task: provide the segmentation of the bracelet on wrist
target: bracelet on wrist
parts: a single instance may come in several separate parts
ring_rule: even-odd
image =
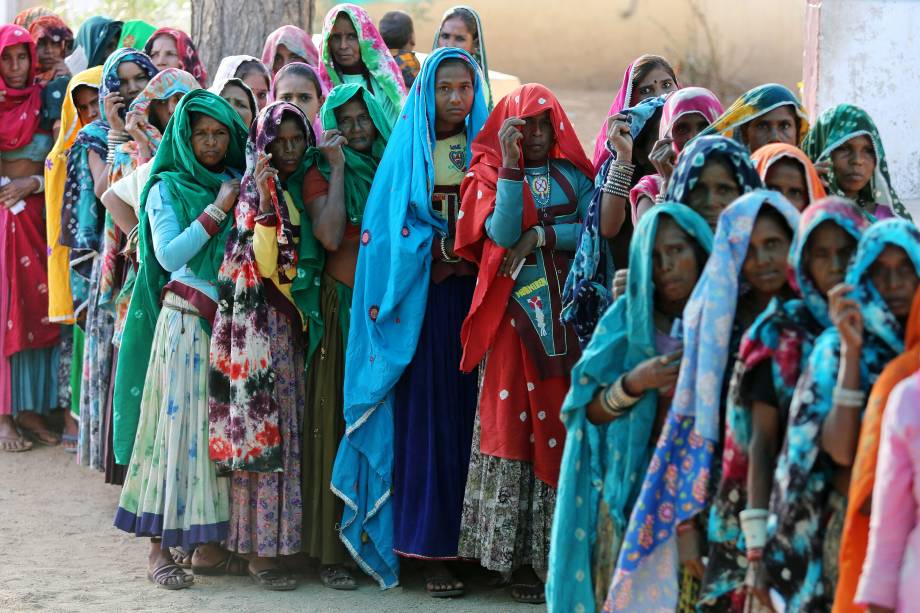
[[[832,403],[835,405],[850,408],[864,408],[866,401],[866,395],[864,391],[844,388],[835,385],[832,395]]]
[[[457,263],[461,261],[461,258],[456,256],[452,257],[448,254],[446,242],[448,238],[447,234],[440,237],[440,249],[443,261],[447,263]]]
[[[546,236],[544,228],[538,225],[533,227],[533,229],[537,236],[537,241],[536,248],[540,248],[546,245]]]

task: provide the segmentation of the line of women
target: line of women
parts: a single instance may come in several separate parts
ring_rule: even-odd
[[[188,589],[199,575],[241,575],[268,590],[293,590],[305,568],[316,567],[325,587],[356,590],[356,568],[387,589],[399,584],[402,566],[417,566],[432,598],[461,596],[473,560],[516,601],[562,610],[908,610],[917,555],[918,455],[916,323],[920,310],[920,236],[891,185],[879,132],[865,111],[848,103],[826,110],[812,125],[794,94],[777,83],[757,86],[726,108],[704,87],[684,87],[667,59],[645,54],[629,66],[589,159],[557,97],[545,85],[527,84],[493,103],[489,92],[482,23],[469,6],[450,9],[411,87],[365,9],[342,3],[326,14],[319,49],[299,27],[284,25],[269,36],[261,56],[224,57],[210,83],[192,40],[182,31],[96,17],[73,34],[57,17],[33,9],[0,30],[0,202],[0,319],[0,395],[0,448],[8,452],[59,444],[121,488],[114,526],[150,541],[146,577],[161,589]],[[64,434],[50,430],[48,414],[65,407]]]

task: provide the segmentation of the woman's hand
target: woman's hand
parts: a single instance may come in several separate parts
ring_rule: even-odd
[[[679,559],[681,565],[688,571],[690,575],[697,579],[702,580],[705,571],[705,567],[702,561],[701,542],[699,530],[692,520],[678,525],[677,530],[677,539]]]
[[[607,141],[612,149],[616,152],[616,160],[626,163],[632,163],[632,155],[633,141],[630,132],[630,128],[627,115],[621,113],[608,117],[607,122]]]
[[[345,162],[344,153],[342,147],[347,146],[347,140],[339,130],[334,129],[328,131],[323,134],[322,142],[318,147],[325,158],[332,168],[344,168]]]
[[[757,600],[760,606],[771,613],[775,613],[769,593],[769,583],[766,568],[762,560],[753,560],[749,562],[745,581],[748,591],[748,599],[753,598]]]
[[[12,180],[0,189],[0,200],[7,209],[12,208],[16,203],[33,194],[37,191],[39,185],[37,181],[31,177],[21,177]]]
[[[118,113],[125,108],[124,99],[116,90],[106,95],[103,101],[103,108],[105,116],[109,123],[111,128],[117,130],[125,130],[125,122]]]
[[[828,301],[830,318],[839,332],[841,343],[841,355],[845,358],[859,359],[863,342],[863,318],[857,302],[847,295],[854,289],[849,285],[842,283],[831,289],[828,293]]]
[[[519,168],[521,156],[521,142],[523,138],[523,133],[517,128],[525,125],[525,121],[517,117],[512,116],[506,119],[503,124],[498,133],[502,156],[502,161],[503,167],[516,169]]]
[[[505,255],[498,272],[499,276],[503,276],[510,277],[521,262],[535,250],[537,245],[537,232],[532,229],[527,229],[520,237],[514,246],[506,250]]]
[[[618,298],[626,293],[628,278],[628,269],[618,269],[615,273],[611,289],[612,295],[612,302],[615,302]]]
[[[826,191],[829,190],[829,176],[832,169],[832,163],[830,159],[825,159],[814,164],[815,169]]]
[[[676,156],[672,146],[673,140],[668,136],[657,141],[649,154],[649,160],[660,176],[666,181],[673,175],[674,163]]]
[[[240,179],[228,179],[222,183],[215,203],[223,212],[228,213],[234,206],[238,197],[240,189]]]
[[[147,126],[147,122],[142,112],[135,109],[130,111],[126,114],[124,130],[138,143],[148,144],[148,139],[145,130]]]
[[[272,154],[260,154],[255,169],[254,176],[260,197],[260,208],[262,212],[267,212],[271,207],[271,186],[272,180],[277,179],[278,173],[276,169],[270,165],[270,161]]]
[[[672,388],[676,383],[679,372],[683,352],[682,349],[671,353],[653,357],[645,360],[634,367],[626,376],[623,382],[624,391],[631,396],[640,396],[650,390],[657,390],[664,392]]]

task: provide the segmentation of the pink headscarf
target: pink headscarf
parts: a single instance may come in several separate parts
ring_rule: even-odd
[[[668,96],[663,107],[659,130],[659,138],[669,137],[674,124],[678,119],[687,114],[700,113],[710,124],[723,113],[722,104],[715,94],[707,89],[700,87],[688,87],[673,92]]]
[[[5,96],[0,105],[0,151],[9,151],[17,149],[30,143],[38,127],[41,107],[41,94],[43,86],[35,83],[38,66],[36,44],[26,29],[17,25],[9,24],[0,26],[0,53],[8,47],[24,43],[30,56],[30,69],[23,88],[12,88],[0,76],[0,90],[5,90]]]
[[[634,228],[638,222],[639,217],[637,208],[640,197],[647,197],[654,201],[660,193],[663,185],[663,180],[661,176],[657,174],[643,176],[630,191],[629,197],[631,208],[631,217]]]
[[[310,35],[300,28],[293,25],[284,25],[272,32],[267,38],[262,53],[262,62],[273,72],[274,57],[278,46],[282,44],[292,53],[301,57],[311,66],[317,66],[319,61],[319,53]]]
[[[632,86],[635,65],[646,56],[642,55],[629,64],[625,72],[621,85],[606,117],[617,114],[634,104]],[[607,118],[605,118],[596,137],[593,158],[594,167],[596,173],[611,155],[606,147]],[[675,78],[675,87],[680,87]]]

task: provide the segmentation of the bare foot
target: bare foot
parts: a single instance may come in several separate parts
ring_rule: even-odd
[[[434,598],[442,598],[460,596],[464,595],[465,587],[463,582],[457,579],[445,563],[437,561],[425,562],[423,573],[426,584],[426,590],[429,595]]]
[[[44,445],[51,446],[57,446],[60,442],[60,437],[55,433],[49,430],[47,422],[43,416],[37,413],[30,411],[21,411],[17,418],[17,425],[37,442]]]
[[[30,450],[33,444],[22,436],[17,429],[11,415],[0,415],[0,450],[8,452],[17,452]]]

